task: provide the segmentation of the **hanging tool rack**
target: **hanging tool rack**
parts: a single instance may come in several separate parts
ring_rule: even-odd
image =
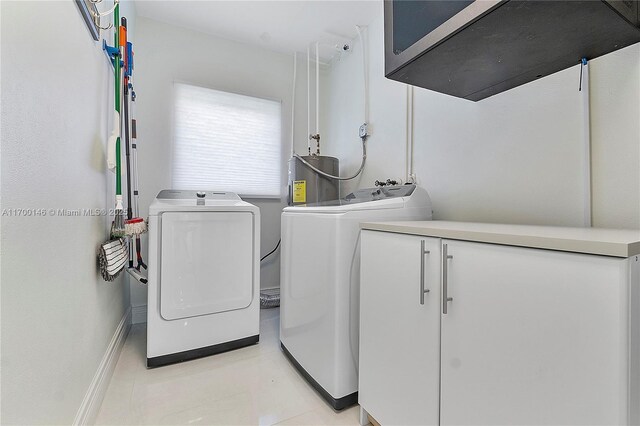
[[[113,47],[103,39],[102,48],[108,58],[114,73],[114,99],[115,103],[113,143],[108,146],[108,158],[115,159],[109,167],[114,169],[116,177],[116,202],[115,215],[111,231],[111,240],[108,244],[117,239],[126,240],[126,254],[128,258],[128,265],[127,272],[142,284],[146,284],[148,279],[139,271],[147,267],[142,259],[140,235],[147,230],[146,222],[138,216],[138,195],[136,125],[131,109],[135,98],[132,81],[133,73],[133,44],[127,40],[127,18],[119,16],[118,0],[115,0],[113,10],[114,23],[110,26],[114,28]],[[126,220],[124,220],[124,212],[122,188],[122,141],[125,145],[126,179],[127,188],[126,207]],[[134,250],[137,258],[137,264],[134,268]],[[117,270],[116,275],[124,268],[124,264]]]

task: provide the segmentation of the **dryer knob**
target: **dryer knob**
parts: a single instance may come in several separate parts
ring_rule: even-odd
[[[201,191],[197,191],[199,192],[196,192],[196,196],[199,198],[204,198],[206,195],[206,193]]]

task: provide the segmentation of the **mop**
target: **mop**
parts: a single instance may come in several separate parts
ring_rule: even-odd
[[[136,143],[131,141],[136,139],[136,123],[135,119],[131,118],[131,132],[129,125],[129,89],[131,89],[131,108],[133,111],[133,103],[135,100],[135,94],[132,83],[133,57],[132,44],[126,41],[126,19],[122,18],[124,30],[124,35],[120,40],[122,48],[125,53],[125,69],[124,106],[125,128],[126,150],[127,176],[127,198],[128,202],[127,215],[127,219],[125,223],[126,235],[138,237],[146,231],[146,224],[142,218],[138,217],[138,187],[137,164],[137,148]],[[135,198],[135,208],[132,210],[132,192]],[[130,153],[133,157],[133,172],[131,167]]]
[[[133,69],[133,53],[131,43],[127,42],[127,19],[123,17],[121,20],[120,33],[120,49],[123,54],[124,61],[123,82],[123,100],[125,155],[127,167],[127,219],[124,224],[125,229],[125,233],[131,242],[129,249],[129,266],[126,271],[140,283],[146,284],[147,280],[140,272],[140,266],[144,265],[146,269],[140,253],[140,234],[146,231],[146,225],[143,219],[138,217],[133,218],[132,199],[131,201],[132,189],[131,152],[131,140],[129,130],[129,88],[132,87],[130,80]],[[137,269],[133,267],[133,240],[134,235],[136,239],[138,263]],[[136,217],[137,215],[137,206],[136,208]],[[135,179],[137,183],[137,175]]]
[[[127,47],[127,21],[125,17],[122,17],[119,29],[119,44],[123,62],[123,78],[122,82],[123,98],[124,133],[126,168],[127,192],[127,206],[126,213],[127,219],[124,224],[126,234],[128,238],[130,248],[132,244],[131,236],[127,232],[127,222],[132,220],[131,178],[130,143],[128,104],[129,83],[130,68],[128,63],[129,59],[126,51]],[[133,255],[132,250],[129,250],[129,268],[133,268]]]
[[[119,274],[125,265],[127,257],[127,250],[126,243],[123,238],[119,238],[107,242],[101,245],[98,254],[99,267],[102,277],[106,281],[113,281]]]
[[[126,225],[127,231],[136,236],[136,244],[137,264],[136,269],[139,271],[142,266],[146,271],[147,267],[142,258],[141,249],[141,240],[140,235],[148,230],[146,223],[143,219],[138,217],[139,213],[139,202],[138,179],[137,145],[137,138],[136,119],[132,117],[131,124],[132,149],[133,161],[133,184],[134,206],[134,213],[136,218],[132,220],[137,222]],[[131,96],[131,111],[133,116],[136,97],[135,91],[132,89]]]

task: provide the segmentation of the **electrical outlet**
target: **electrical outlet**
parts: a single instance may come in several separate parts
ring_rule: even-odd
[[[362,138],[369,136],[368,133],[368,126],[366,122],[359,127],[359,137]]]

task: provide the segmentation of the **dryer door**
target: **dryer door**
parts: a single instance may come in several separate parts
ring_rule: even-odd
[[[253,283],[254,234],[253,214],[249,212],[167,212],[162,214],[161,227],[160,314],[166,320],[173,320],[245,308],[250,305],[255,291]]]

